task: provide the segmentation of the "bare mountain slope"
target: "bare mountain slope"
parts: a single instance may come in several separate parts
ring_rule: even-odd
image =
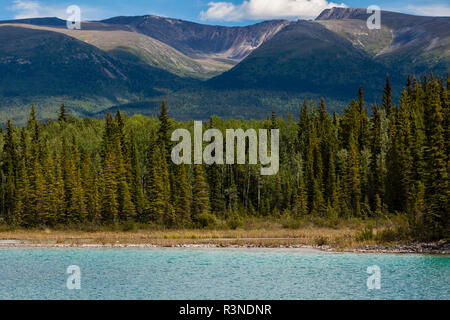
[[[57,18],[41,18],[0,21],[0,24],[17,24],[23,27],[46,30],[63,33],[107,51],[118,58],[129,60],[139,60],[152,66],[163,69],[180,76],[204,79],[210,78],[230,69],[263,43],[271,38],[290,22],[282,20],[269,21],[245,27],[228,27],[204,25],[176,19],[172,19],[155,16],[141,16],[137,17],[117,17],[101,21],[83,21],[81,30],[67,30],[65,21]]]
[[[219,60],[231,60],[231,63],[240,61],[263,43],[271,38],[287,25],[289,25],[291,21],[281,20],[268,21],[253,25],[244,27],[229,27],[204,25],[186,21],[156,16],[142,16],[140,17],[117,17],[101,21],[102,23],[109,24],[127,26],[134,31],[148,35],[175,48],[186,55],[195,58],[209,58]]]
[[[10,25],[25,28],[51,31],[61,33],[87,43],[107,52],[116,58],[130,62],[142,63],[165,70],[177,75],[185,77],[202,78],[209,78],[227,70],[232,66],[218,62],[211,62],[189,58],[175,49],[157,40],[143,34],[124,30],[103,28],[95,23],[84,23],[82,27],[91,26],[80,30],[70,30],[66,28],[53,27],[28,24],[0,24],[0,26],[5,26]],[[97,28],[101,30],[93,29]]]
[[[246,118],[260,118],[273,109],[280,114],[295,111],[303,99],[320,99],[323,95],[328,106],[340,110],[354,96],[361,84],[364,88],[366,101],[373,103],[383,89],[386,73],[390,74],[394,98],[398,98],[407,74],[415,73],[418,77],[429,71],[442,75],[450,71],[450,18],[421,17],[382,11],[382,30],[369,30],[366,25],[368,15],[365,9],[341,9],[326,10],[314,21],[269,21],[245,27],[231,27],[211,26],[156,16],[117,17],[102,21],[83,22],[81,31],[67,30],[65,21],[55,18],[27,19],[0,23],[0,117],[13,115],[24,118],[18,111],[32,102],[53,113],[59,103],[65,102],[71,112],[82,115],[104,110],[114,105],[130,112],[152,113],[164,98],[176,117],[206,119],[213,114]],[[197,79],[207,79],[218,74],[204,83]]]
[[[446,73],[450,68],[450,17],[427,17],[410,15],[386,11],[381,11],[381,30],[369,30],[366,26],[367,18],[371,15],[366,13],[366,9],[333,8],[325,10],[317,17],[316,22],[323,24],[330,30],[347,38],[355,45],[375,55],[375,59],[403,73],[413,73],[420,74],[431,69],[434,73]]]

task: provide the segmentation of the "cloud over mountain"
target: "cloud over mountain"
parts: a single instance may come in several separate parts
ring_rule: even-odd
[[[30,18],[51,17],[57,17],[64,20],[68,18],[69,14],[66,12],[68,5],[67,3],[55,4],[51,4],[46,2],[34,0],[13,0],[12,5],[6,8],[14,14],[14,19],[26,19]],[[90,19],[96,19],[106,14],[105,10],[96,7],[84,5],[81,8],[82,18],[83,20]]]
[[[406,6],[406,10],[407,10],[412,13],[420,15],[429,16],[450,16],[450,5],[444,4],[436,4],[432,5],[426,5],[422,6],[414,5],[410,5]]]
[[[65,8],[48,6],[44,5],[38,1],[26,0],[14,0],[12,6],[8,9],[14,12],[14,18],[17,19],[31,18],[40,17],[52,17],[57,16],[55,17],[65,18]]]
[[[237,6],[231,2],[210,2],[207,10],[200,13],[201,19],[206,20],[234,21],[245,20],[280,19],[281,18],[311,18],[315,17],[325,9],[335,7],[347,7],[344,3],[337,4],[326,0],[247,0]]]

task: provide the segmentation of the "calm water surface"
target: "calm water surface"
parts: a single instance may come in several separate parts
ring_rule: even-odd
[[[326,253],[315,251],[271,249],[68,249],[0,249],[0,299],[276,299],[450,299],[450,256],[375,254]],[[65,271],[69,265],[78,265],[81,270],[81,290],[67,290],[66,283],[68,276]],[[367,290],[367,266],[379,265],[381,272],[381,290]]]

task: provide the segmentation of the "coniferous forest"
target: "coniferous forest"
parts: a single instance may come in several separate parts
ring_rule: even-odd
[[[1,155],[0,224],[13,228],[67,228],[110,227],[136,224],[161,228],[194,228],[215,226],[218,221],[227,221],[230,228],[237,228],[247,216],[268,219],[286,219],[292,222],[308,219],[325,222],[331,227],[343,220],[400,217],[404,223],[404,232],[417,239],[440,239],[450,237],[450,188],[449,179],[450,157],[450,78],[436,78],[431,74],[420,79],[409,77],[398,102],[394,102],[388,77],[379,104],[366,105],[362,87],[341,114],[330,113],[323,101],[319,105],[306,101],[299,108],[299,114],[284,119],[273,113],[265,121],[222,119],[215,117],[204,123],[204,129],[216,128],[224,132],[226,128],[280,129],[280,172],[273,176],[261,176],[259,165],[173,165],[170,154],[174,145],[170,139],[172,131],[177,128],[193,129],[193,122],[177,122],[170,118],[163,102],[159,119],[135,115],[131,117],[120,113],[106,115],[106,119],[77,119],[68,114],[62,104],[57,121],[39,122],[33,105],[26,126],[18,128],[9,120],[0,137]]]

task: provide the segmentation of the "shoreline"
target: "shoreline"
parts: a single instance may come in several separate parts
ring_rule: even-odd
[[[191,243],[188,241],[181,243],[169,245],[156,244],[152,243],[63,243],[41,242],[34,242],[19,240],[0,240],[0,249],[98,249],[171,249],[169,248],[178,249],[284,249],[291,250],[300,249],[334,253],[361,253],[394,254],[420,254],[443,255],[450,255],[450,243],[441,241],[436,243],[417,243],[407,244],[385,245],[378,244],[372,245],[364,245],[353,247],[335,247],[328,245],[319,245],[297,244],[286,245],[282,244],[277,246],[246,243],[239,244],[233,243],[227,244],[215,242],[211,239],[202,243]],[[226,239],[231,242],[248,241],[240,239]],[[266,240],[274,240],[267,237]]]
[[[182,229],[178,230],[151,230],[115,231],[107,230],[103,231],[57,230],[46,229],[42,230],[22,230],[0,231],[0,248],[22,248],[65,249],[70,248],[93,249],[120,249],[183,248],[201,248],[205,249],[222,248],[262,249],[266,248],[289,249],[310,249],[325,252],[389,253],[445,254],[450,256],[450,240],[431,243],[423,243],[401,240],[386,242],[381,242],[373,240],[360,240],[358,229],[347,227],[336,229],[321,227],[315,227],[296,229],[289,229],[273,226],[266,227],[231,230]]]

